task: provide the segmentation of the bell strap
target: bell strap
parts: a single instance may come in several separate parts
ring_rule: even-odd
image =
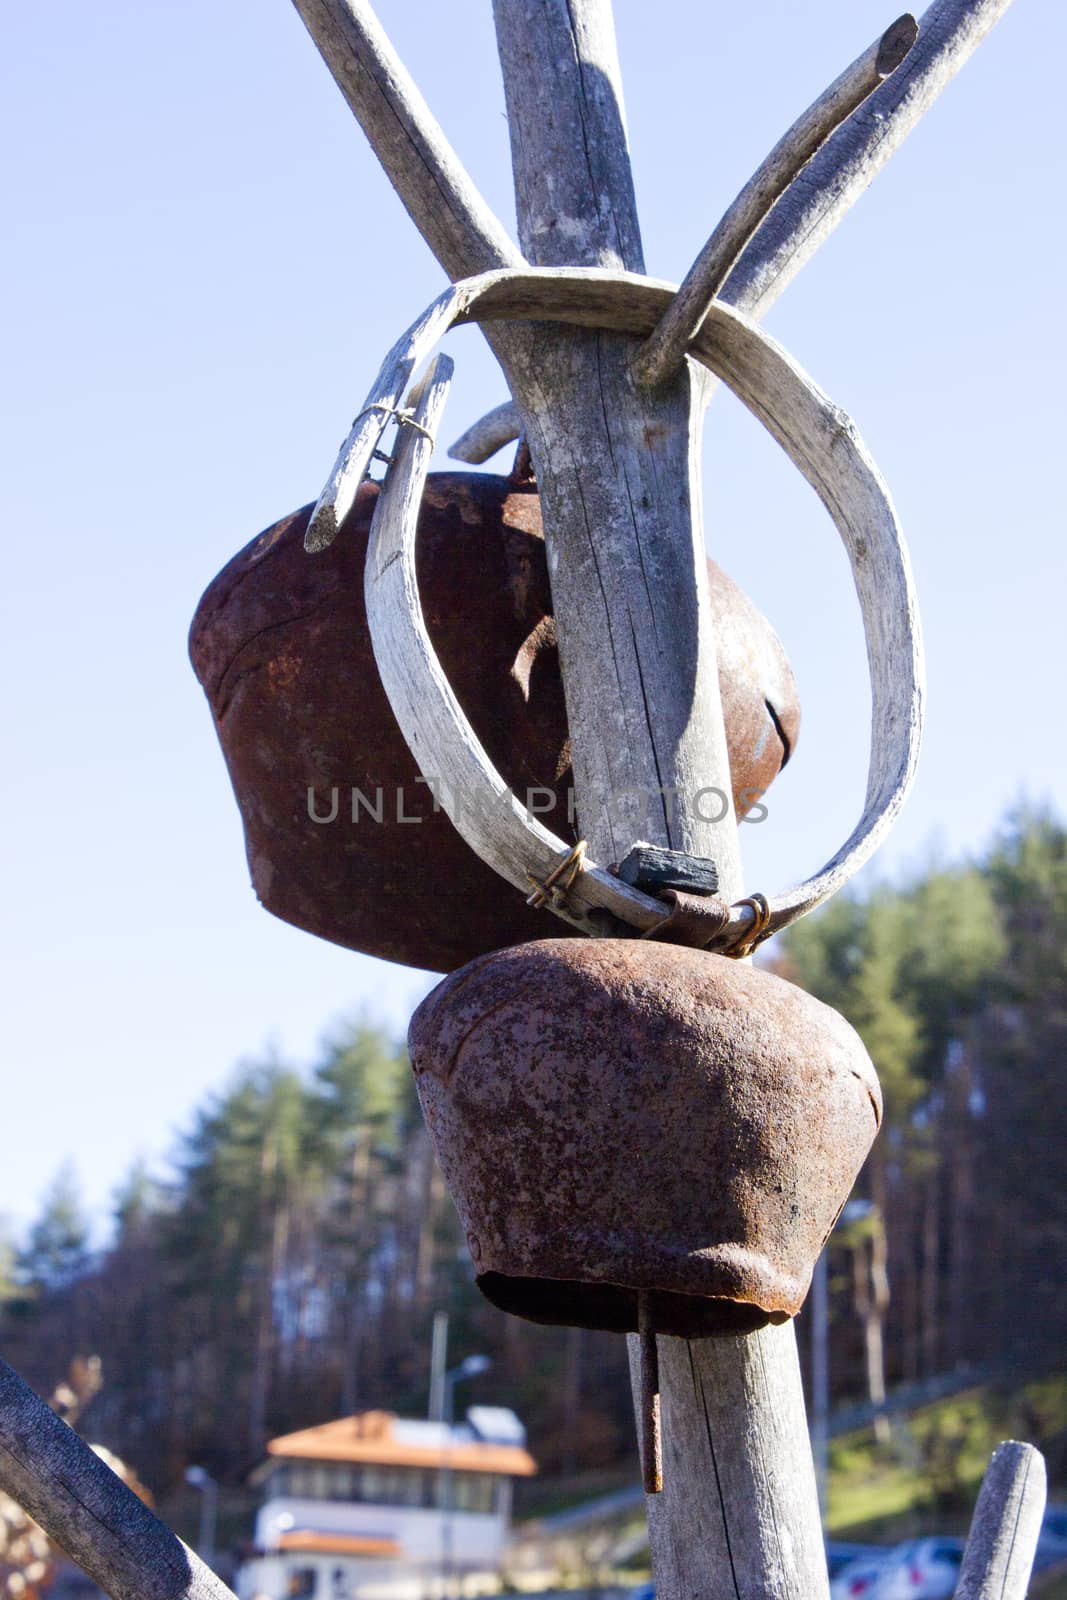
[[[372,523],[365,568],[366,608],[377,666],[397,722],[438,802],[471,848],[523,893],[550,878],[573,848],[531,815],[491,763],[446,679],[427,632],[416,579],[415,551],[418,511],[453,365],[441,354],[403,404],[413,375],[453,324],[502,320],[548,320],[648,337],[676,292],[673,286],[638,275],[597,269],[517,269],[492,272],[457,282],[437,298],[391,349],[349,434],[308,526],[306,548],[323,549],[334,539],[392,419],[401,423]],[[746,947],[788,925],[838,891],[871,856],[896,820],[915,775],[923,715],[923,666],[920,626],[909,560],[887,487],[850,418],[829,400],[781,347],[747,317],[715,300],[687,352],[724,382],[776,439],[818,494],[838,529],[850,561],[864,624],[872,694],[870,751],[864,812],[847,840],[814,876],[765,900],[765,916],[756,896],[733,907],[714,948]],[[588,934],[651,933],[665,921],[664,902],[628,885],[586,856],[566,891],[545,901],[554,913]]]

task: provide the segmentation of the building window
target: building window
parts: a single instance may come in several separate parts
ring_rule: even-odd
[[[309,1600],[316,1593],[316,1572],[314,1568],[297,1568],[290,1573],[287,1592],[290,1600]]]
[[[418,1468],[368,1465],[354,1472],[351,1497],[372,1504],[417,1507],[423,1507],[432,1504],[426,1472]]]
[[[469,1512],[483,1514],[491,1513],[493,1509],[494,1487],[494,1477],[488,1474],[465,1472],[452,1473],[449,1497],[451,1509],[458,1512]],[[437,1487],[436,1504],[441,1508],[444,1504],[442,1497],[445,1487],[442,1481]]]
[[[301,1499],[415,1508],[441,1508],[446,1476],[450,1478],[449,1502],[453,1511],[487,1514],[500,1509],[507,1480],[495,1474],[459,1471],[447,1474],[439,1469],[381,1465],[290,1461],[274,1470],[265,1484],[266,1499],[284,1496]]]

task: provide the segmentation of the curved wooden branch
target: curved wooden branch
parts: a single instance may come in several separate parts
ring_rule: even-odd
[[[236,1600],[231,1591],[28,1386],[9,1365],[0,1360],[0,1486],[115,1600]]]
[[[485,414],[462,434],[449,448],[448,453],[451,458],[471,464],[481,464],[489,459],[501,448],[518,438],[522,430],[521,416],[515,402],[508,400]]]
[[[532,876],[545,878],[569,847],[532,817],[496,771],[449,685],[426,630],[417,584],[414,531],[433,448],[433,438],[447,394],[453,363],[439,355],[416,395],[411,417],[418,426],[401,428],[392,463],[376,505],[366,557],[365,580],[366,610],[378,671],[397,722],[438,802],[470,846],[515,886],[529,894]],[[598,931],[587,914],[595,909],[620,915],[633,926],[652,929],[664,920],[664,905],[592,864],[559,914],[589,934]]]
[[[1046,1470],[1043,1455],[1031,1445],[1010,1440],[997,1447],[986,1470],[965,1549],[955,1600],[1025,1600],[1044,1512],[1046,1496]]]
[[[850,560],[864,621],[872,689],[871,755],[864,813],[847,841],[817,874],[770,901],[769,932],[789,924],[837,891],[872,854],[895,820],[914,778],[921,732],[923,695],[919,623],[908,558],[887,489],[849,418],[831,403],[781,348],[738,314],[716,302],[691,347],[693,357],[721,377],[777,439],[819,495],[842,535]],[[426,633],[415,575],[415,533],[418,507],[444,392],[443,379],[434,377],[400,436],[375,515],[367,556],[366,603],[375,654],[390,703],[424,776],[436,786],[439,801],[470,846],[512,884],[524,890],[550,873],[569,846],[531,817],[491,765],[444,677]],[[643,336],[655,326],[674,292],[641,276],[593,270],[493,273],[459,284],[440,297],[393,348],[371,395],[400,397],[402,378],[425,360],[448,325],[460,321],[551,320]],[[597,927],[596,913],[605,911],[645,932],[663,921],[663,906],[589,862],[556,914],[591,933],[619,929]],[[754,913],[737,907],[720,942],[730,945],[752,925]],[[368,442],[357,439],[343,474],[349,482],[369,459]]]
[[[1007,9],[1012,0],[936,0],[920,17],[919,35],[905,62],[816,153],[763,223],[728,278],[719,297],[749,315],[762,316],[795,275],[817,250],[864,192],[873,179]]]
[[[688,346],[746,244],[796,176],[829,137],[905,59],[919,33],[915,17],[906,13],[836,79],[787,131],[725,213],[700,252],[663,319],[636,354],[632,370],[635,381],[643,388],[655,388],[669,379],[681,365]]]
[[[497,268],[520,265],[523,258],[507,232],[478,191],[391,44],[367,0],[293,0],[297,10],[410,216],[450,278],[456,279]]]
[[[309,522],[304,541],[307,552],[318,552],[330,546],[354,503],[358,491],[386,429],[402,415],[401,400],[415,372],[439,338],[455,320],[464,295],[454,287],[444,291],[415,324],[403,334],[386,357],[362,409],[357,414]]]

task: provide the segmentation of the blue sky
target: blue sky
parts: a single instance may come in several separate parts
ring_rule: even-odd
[[[444,282],[379,170],[288,0],[103,0],[91,7],[68,4],[9,17],[0,108],[8,167],[0,475],[7,554],[4,593],[4,1147],[0,1212],[21,1223],[62,1160],[75,1159],[87,1200],[99,1212],[137,1153],[161,1160],[193,1106],[243,1059],[270,1050],[304,1064],[332,1021],[362,1011],[399,1029],[428,979],[329,947],[267,916],[249,890],[239,823],[209,717],[185,656],[185,634],[200,591],[257,530],[315,495],[385,349]],[[1053,0],[1018,0],[861,202],[773,309],[767,326],[856,420],[890,484],[912,549],[928,647],[929,727],[917,790],[874,870],[893,873],[980,847],[1014,798],[1062,795],[1063,392],[1061,75],[1067,11]],[[761,0],[743,9],[708,0],[616,0],[616,17],[649,272],[679,279],[726,204],[795,115],[893,16],[868,0]],[[720,392],[708,417],[707,545],[774,621],[800,679],[805,721],[796,759],[743,839],[750,885],[772,890],[818,867],[849,831],[862,802],[868,690],[857,608],[833,527],[797,474],[739,406]],[[512,227],[507,134],[487,0],[382,2],[378,12],[485,195]],[[506,391],[475,329],[452,337],[458,372],[444,431],[452,438]]]

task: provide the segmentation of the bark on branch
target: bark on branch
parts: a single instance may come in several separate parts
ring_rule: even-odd
[[[44,1530],[113,1600],[236,1600],[231,1591],[219,1579],[25,1383],[12,1368],[0,1360],[0,1488],[10,1495]]]
[[[787,131],[729,207],[697,257],[660,325],[634,356],[633,375],[641,387],[655,388],[677,370],[685,356],[685,351],[750,238],[797,175],[832,133],[898,68],[915,42],[919,26],[910,14],[903,15],[832,83]]]
[[[936,0],[921,16],[918,37],[902,66],[868,98],[801,171],[746,248],[722,289],[722,299],[749,314],[762,315],[858,200],[873,179],[1006,10],[1012,0]]]
[[[452,280],[502,267],[521,265],[522,257],[503,226],[478,191],[395,51],[366,0],[293,0],[297,10],[419,232]]]
[[[1012,0],[936,0],[921,16],[918,37],[903,63],[820,148],[785,191],[743,251],[719,292],[726,303],[760,318],[851,209],[881,169],[1006,10]],[[497,407],[494,433],[498,448],[518,436],[521,426],[518,410]],[[459,460],[480,462],[477,422],[453,448]]]

